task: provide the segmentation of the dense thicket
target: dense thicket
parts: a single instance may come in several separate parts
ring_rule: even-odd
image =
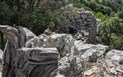
[[[13,26],[19,25],[24,26],[30,29],[37,34],[42,33],[44,29],[46,29],[49,25],[50,27],[51,23],[60,24],[58,19],[58,15],[60,18],[60,12],[62,11],[58,10],[63,6],[64,6],[64,1],[62,0],[4,0],[0,1],[0,24],[7,24]]]
[[[123,44],[122,46],[123,42],[123,19],[122,19],[118,17],[112,17],[107,20],[98,25],[98,42],[102,43],[103,44],[107,45],[112,49],[118,49],[123,50]]]

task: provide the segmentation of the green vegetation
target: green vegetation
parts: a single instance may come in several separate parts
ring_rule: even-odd
[[[112,50],[114,48],[115,49],[119,49],[123,50],[123,44],[122,46],[123,42],[123,19],[121,19],[118,17],[111,17],[111,18],[105,21],[98,25],[98,41],[103,44],[109,45],[109,46]]]
[[[13,0],[15,1],[9,0],[10,1],[6,0],[2,0],[1,2],[0,0],[0,24],[7,24],[13,26],[19,25],[24,26],[28,28],[38,35],[44,31],[44,29],[46,29],[50,24],[51,23],[53,22],[54,24],[58,24],[60,23],[58,17],[62,16],[59,14],[61,14],[60,12],[60,8],[66,4],[61,0]]]
[[[93,15],[94,13],[96,17],[102,20],[102,21],[98,26],[97,30],[98,30],[97,38],[97,42],[102,44],[107,45],[111,48],[109,49],[116,49],[123,50],[123,44],[122,46],[123,42],[123,7],[122,9],[123,5],[123,0],[83,0],[83,2],[78,1],[78,2],[75,3],[74,1],[74,6],[78,8],[87,7],[88,7],[91,12],[92,10]]]

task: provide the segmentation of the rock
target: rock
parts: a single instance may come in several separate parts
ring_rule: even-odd
[[[35,37],[26,42],[25,47],[30,48],[38,47],[42,47],[43,45],[43,40],[38,37]]]
[[[55,47],[59,50],[58,51],[60,54],[62,56],[67,55],[65,54],[70,53],[70,49],[72,45],[71,42],[72,44],[73,37],[70,35],[64,34],[60,34],[54,33],[50,35],[43,38],[41,37],[44,37],[40,35],[40,37],[43,41],[44,39],[44,43],[43,47]]]
[[[2,73],[0,71],[0,77],[2,77]]]
[[[59,74],[54,77],[66,77],[63,75]]]
[[[2,77],[49,77],[50,75],[58,66],[59,53],[58,53],[56,48],[41,48],[42,44],[42,43],[39,37],[35,36],[32,32],[31,33],[28,29],[21,27],[14,28],[10,26],[4,25],[0,25],[0,31],[4,33],[8,39],[4,50],[3,64]]]
[[[27,41],[37,36],[29,30],[30,29],[24,28],[23,29],[26,35],[26,39]]]
[[[109,51],[106,55],[105,61],[107,69],[105,69],[109,72],[107,73],[113,74],[117,76],[117,75],[119,72],[123,74],[123,68],[122,64],[123,56],[123,51],[116,50],[113,50]]]
[[[0,48],[0,65],[2,63],[3,57],[3,52]]]
[[[88,70],[84,72],[84,76],[93,77],[105,77],[103,71],[99,68],[95,66],[93,66],[92,69]]]
[[[108,47],[109,46],[99,45],[93,45],[93,46],[86,50],[81,56],[85,61],[94,62],[96,62],[99,57],[100,59],[101,55],[102,57],[103,55],[107,49]],[[87,47],[89,47],[88,45]]]
[[[58,60],[58,55],[59,57],[57,50],[58,49],[52,48],[21,48],[23,49],[19,49],[17,55],[16,57],[15,55],[16,60],[14,65],[16,65],[15,68],[17,69],[16,72],[15,77],[24,77],[22,76],[29,77],[27,76],[32,77],[41,77],[39,76],[45,77],[46,75],[46,77],[50,76],[51,72],[57,68]],[[24,57],[23,53],[24,54],[26,55]],[[21,53],[22,55],[20,55]]]
[[[58,67],[56,72],[62,74],[60,75],[64,75],[66,77],[82,77],[83,67],[84,65],[81,58],[78,56],[74,57],[71,59],[70,60],[71,56],[64,56],[64,57],[60,59]]]
[[[94,44],[96,44],[96,31],[97,27],[96,29],[97,25],[97,21],[95,16],[89,11],[87,11],[82,8],[78,9],[77,9],[75,13],[77,12],[77,13],[74,17],[68,18],[70,17],[66,18],[66,20],[67,24],[63,27],[64,26],[60,27],[56,27],[55,25],[54,31],[56,31],[58,33],[67,33],[71,34],[75,36],[77,40],[80,39],[83,41],[83,39],[85,43]]]
[[[44,34],[49,35],[52,33],[49,29],[46,29],[44,32]]]
[[[87,38],[89,34],[89,33],[82,30],[79,31],[78,29],[78,31],[75,35],[75,37],[77,40],[81,40],[85,43],[88,39]]]
[[[107,51],[108,47],[108,46],[103,45],[99,44],[96,45],[92,44],[88,44],[85,42],[89,39],[87,39],[90,34],[87,30],[77,30],[78,32],[74,35],[62,33],[62,34],[51,32],[52,33],[43,32],[45,33],[38,36],[37,36],[27,29],[22,27],[19,27],[15,28],[5,25],[0,25],[0,31],[4,33],[8,39],[4,50],[4,54],[0,49],[0,57],[3,61],[2,77],[84,77],[122,77],[123,73],[123,51],[117,50],[113,50]],[[91,18],[87,21],[87,23],[93,20],[93,16],[89,16],[92,14],[85,12],[86,16]],[[76,19],[80,19],[79,15]],[[89,26],[93,27],[93,24]],[[2,53],[4,57],[2,59]],[[78,23],[82,21],[77,22]]]

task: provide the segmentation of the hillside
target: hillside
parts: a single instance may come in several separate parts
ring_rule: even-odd
[[[1,69],[2,71],[2,77],[122,77],[123,75],[123,17],[123,0],[0,0],[0,32],[1,30],[0,37],[0,77],[1,75]]]

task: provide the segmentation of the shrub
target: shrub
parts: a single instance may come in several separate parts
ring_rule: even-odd
[[[84,4],[80,3],[74,3],[74,5],[73,3],[74,7],[81,8],[85,6]]]
[[[96,15],[96,17],[102,20],[103,22],[106,18],[106,16],[101,13],[102,12],[97,12]]]
[[[121,11],[119,12],[118,13],[119,18],[123,18],[123,11]]]
[[[105,21],[98,25],[98,33],[97,31],[98,35],[98,39],[97,39],[99,43],[105,44],[106,45],[110,45],[108,46],[112,49],[118,49],[123,50],[123,45],[122,47],[123,41],[123,34],[122,36],[123,32],[123,23],[122,23],[120,18],[116,17],[113,17],[111,18],[106,21]]]

